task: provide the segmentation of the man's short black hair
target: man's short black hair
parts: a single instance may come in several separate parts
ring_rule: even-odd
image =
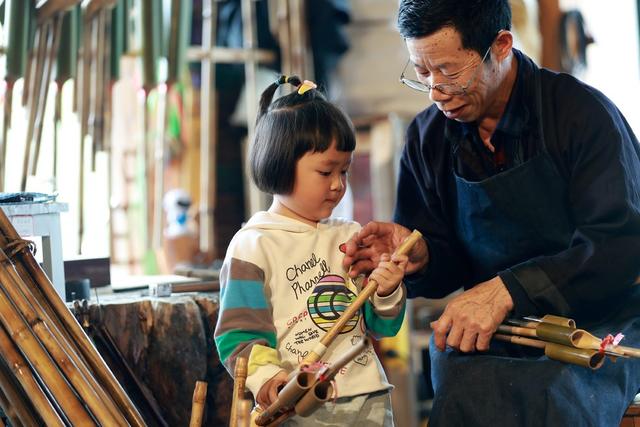
[[[315,88],[301,95],[296,92],[283,96],[270,104],[257,120],[254,142],[251,148],[249,161],[252,178],[259,189],[270,194],[289,194],[293,191],[297,161],[307,152],[325,152],[335,140],[337,151],[354,151],[356,142],[353,124],[340,109],[329,101]],[[276,89],[270,86],[262,96],[272,89],[268,102]]]
[[[463,48],[475,50],[482,56],[493,41],[500,30],[511,30],[511,10],[508,0],[401,0],[398,16],[398,28],[401,35],[405,38],[419,38],[431,35],[444,27],[453,27],[461,36]]]

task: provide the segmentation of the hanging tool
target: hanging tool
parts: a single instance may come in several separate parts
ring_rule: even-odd
[[[66,82],[70,79],[76,79],[77,63],[78,39],[78,20],[77,15],[81,13],[81,6],[77,5],[64,15],[62,26],[62,30],[56,64],[56,71],[54,80],[56,84],[56,90],[54,116],[53,162],[53,186],[54,193],[57,188],[58,154],[58,142],[62,116],[62,90]]]
[[[2,138],[0,142],[0,192],[5,191],[6,156],[8,141],[8,131],[11,126],[12,103],[13,97],[12,95],[15,82],[24,76],[27,56],[30,22],[34,10],[32,2],[17,0],[9,0],[8,5],[8,19],[4,22],[8,29],[5,82],[6,86]]]

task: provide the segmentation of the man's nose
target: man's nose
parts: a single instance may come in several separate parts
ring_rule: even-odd
[[[438,85],[433,85],[435,86],[431,86],[429,93],[429,98],[434,102],[441,102],[447,100],[452,97],[451,96],[451,95],[446,94],[440,90]]]

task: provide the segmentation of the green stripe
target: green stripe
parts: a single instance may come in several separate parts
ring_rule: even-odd
[[[252,341],[265,340],[270,347],[275,348],[276,346],[276,334],[273,332],[259,331],[233,330],[216,337],[215,338],[216,346],[221,361],[225,363],[228,358],[240,344]]]
[[[377,336],[388,337],[396,335],[401,328],[404,317],[406,305],[406,300],[399,315],[394,318],[382,318],[376,314],[370,301],[367,301],[364,306],[364,312],[366,327]]]

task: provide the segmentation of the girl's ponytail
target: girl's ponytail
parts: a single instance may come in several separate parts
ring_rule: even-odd
[[[258,120],[267,112],[270,105],[273,99],[275,92],[279,86],[283,84],[288,83],[296,87],[300,86],[302,82],[299,77],[295,76],[289,76],[281,75],[278,79],[266,88],[261,95],[258,112],[257,119]]]

